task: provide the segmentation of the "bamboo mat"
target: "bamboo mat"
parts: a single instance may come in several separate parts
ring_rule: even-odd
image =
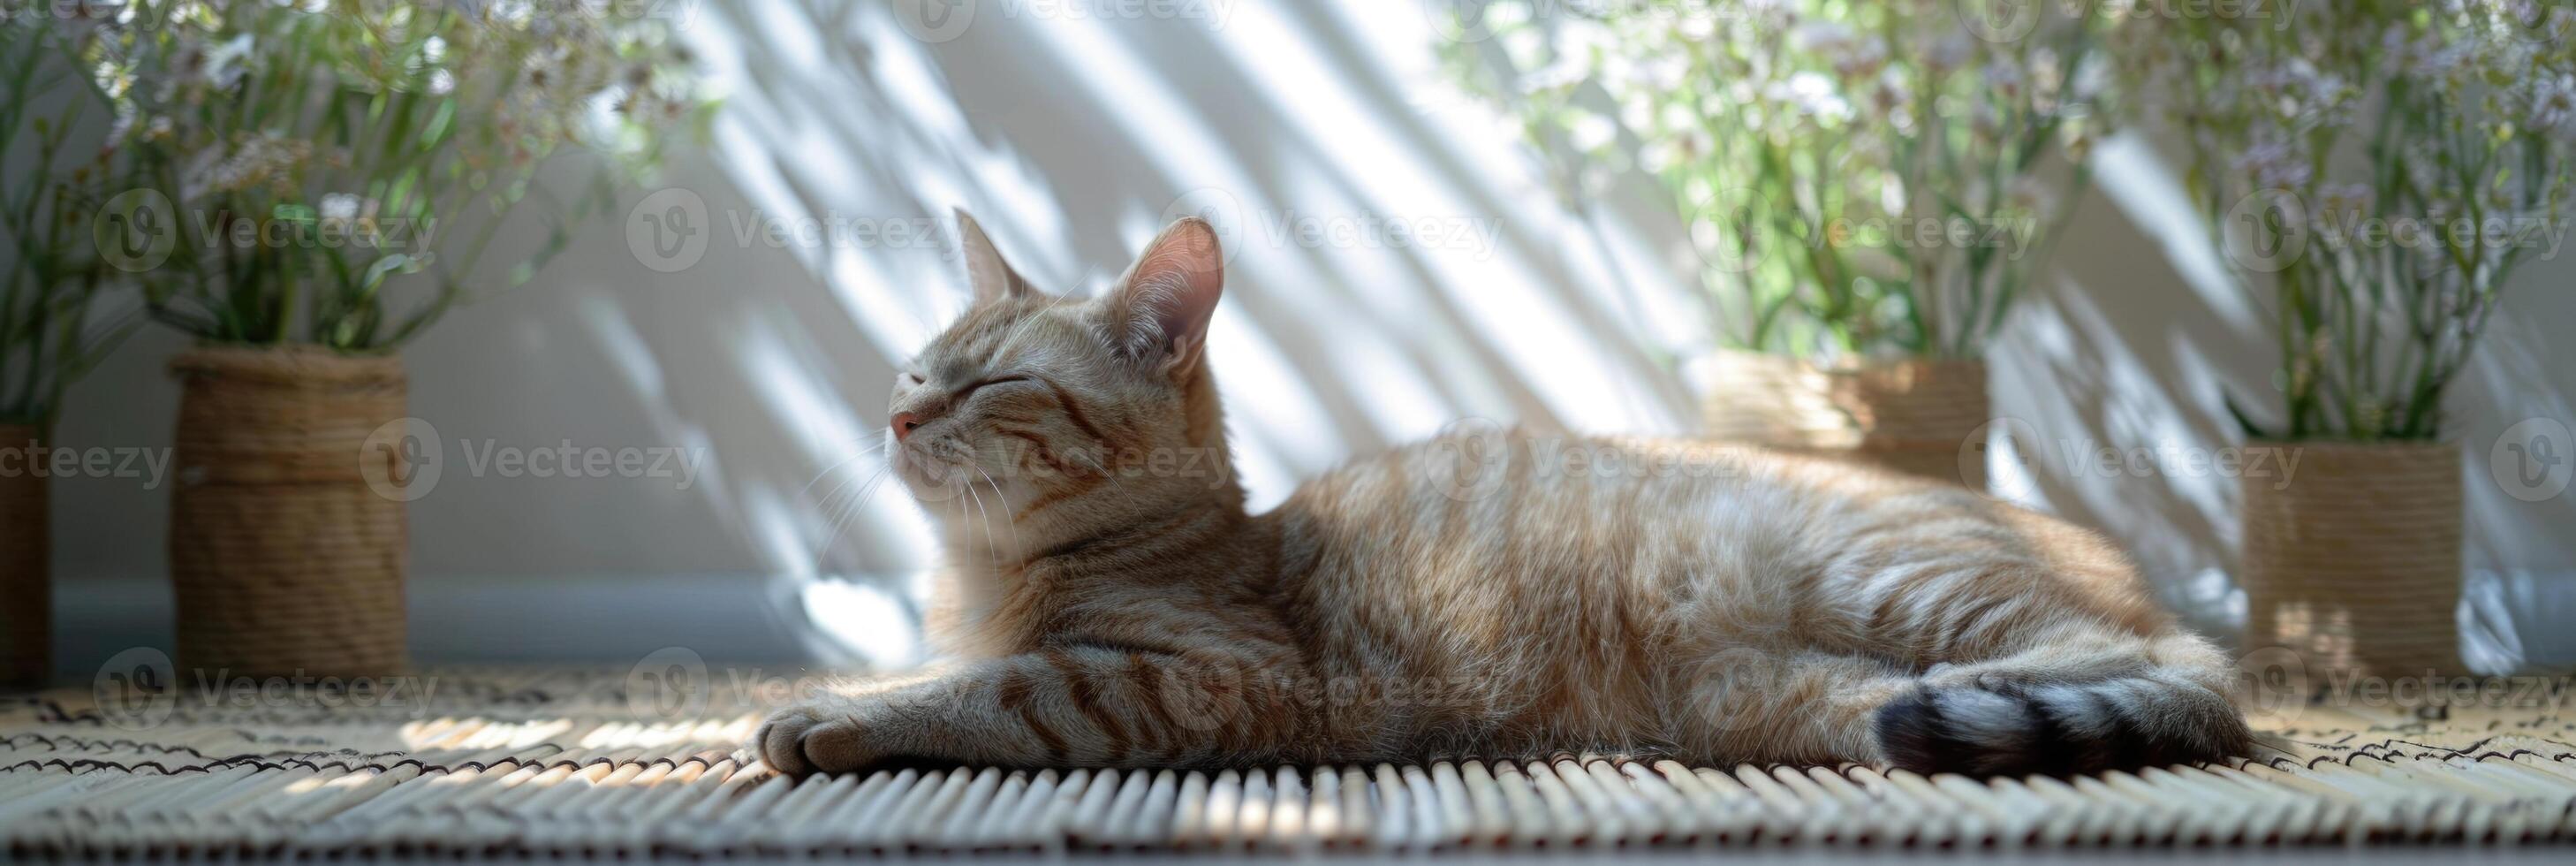
[[[1700,846],[1913,849],[2341,846],[2393,842],[2511,846],[2576,841],[2576,719],[2564,702],[2518,710],[2453,710],[2447,719],[2377,718],[2320,706],[2268,724],[2274,749],[2263,760],[2076,778],[1979,781],[1850,767],[1697,767],[1580,756],[1234,772],[938,769],[787,779],[736,749],[787,682],[716,683],[683,696],[637,694],[633,672],[447,670],[422,674],[413,693],[358,699],[333,692],[213,697],[186,686],[164,703],[98,702],[90,689],[16,698],[0,708],[0,844],[12,859],[64,857],[829,856],[938,852],[1610,850]]]

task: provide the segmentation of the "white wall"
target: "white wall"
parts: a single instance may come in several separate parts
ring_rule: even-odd
[[[875,3],[697,5],[687,34],[733,94],[714,142],[679,156],[665,181],[704,202],[711,242],[692,266],[664,274],[630,248],[626,218],[591,226],[535,285],[462,310],[408,349],[415,411],[447,440],[441,485],[413,506],[415,596],[437,614],[417,641],[430,656],[621,655],[673,642],[726,652],[893,659],[905,654],[913,574],[927,555],[918,513],[893,491],[856,504],[892,366],[959,305],[959,275],[937,245],[741,243],[735,230],[766,217],[835,215],[860,221],[938,219],[961,204],[980,215],[1025,274],[1058,290],[1099,284],[1176,208],[1215,205],[1234,224],[1232,272],[1211,349],[1256,503],[1275,502],[1298,477],[1471,415],[1590,430],[1687,431],[1696,410],[1674,362],[1706,344],[1678,233],[1650,179],[1622,176],[1589,207],[1566,207],[1508,133],[1448,92],[1428,63],[1431,32],[1407,4],[1219,2],[1220,20],[1036,20],[1033,5],[989,3],[951,40],[923,41]],[[2271,356],[2246,300],[2192,284],[2198,224],[2171,212],[2171,169],[2136,141],[2102,150],[2113,191],[2085,196],[2048,288],[2017,313],[1993,357],[1997,414],[2028,420],[2051,445],[2225,447],[2237,438],[2216,401],[2220,386],[2266,395]],[[2576,354],[2549,339],[2576,319],[2576,267],[2564,259],[2526,270],[2455,401],[2454,428],[2469,453],[2471,565],[2520,574],[2480,576],[2474,625],[2490,665],[2576,660],[2576,639],[2531,628],[2576,613],[2576,498],[2520,502],[2486,479],[2486,456],[2502,430],[2527,417],[2569,419]],[[2232,629],[2233,482],[2221,478],[2077,476],[2050,457],[2035,500],[2126,539],[2172,601],[2206,629]],[[161,634],[165,490],[130,479],[73,479],[58,485],[58,568],[87,628],[62,663],[77,670],[85,653]],[[161,368],[181,341],[152,332],[78,388],[58,436],[62,445],[167,447],[177,394]],[[505,478],[462,471],[470,446],[553,447],[567,440],[581,447],[669,447],[707,456],[707,469],[684,490],[675,478]],[[1495,242],[1437,249],[1299,243],[1272,230],[1296,217],[1353,223],[1373,214],[1494,229]],[[584,587],[558,617],[475,615],[506,603],[509,586]]]

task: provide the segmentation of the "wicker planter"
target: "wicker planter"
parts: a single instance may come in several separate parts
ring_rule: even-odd
[[[1825,368],[1803,360],[1730,350],[1703,359],[1700,377],[1706,388],[1703,406],[1709,433],[1716,438],[1841,458],[1984,489],[1987,481],[1982,449],[1972,440],[1990,420],[1985,364],[1972,360],[1899,359]]]
[[[45,458],[34,427],[0,424],[0,690],[32,689],[42,686],[50,675],[50,613],[48,481],[40,467]]]
[[[2248,601],[2247,648],[2285,647],[2299,653],[2312,678],[2349,670],[2380,677],[2417,677],[2460,672],[2456,612],[2461,594],[2463,513],[2461,451],[2453,444],[2390,443],[2257,443],[2252,450],[2273,452],[2270,456],[2250,455],[2240,484],[2243,503],[2243,587]],[[2287,470],[2258,476],[2252,468],[2266,465]]]
[[[383,676],[407,667],[404,583],[407,545],[404,502],[378,494],[366,481],[364,461],[400,461],[393,449],[367,447],[371,432],[406,416],[406,379],[398,358],[345,357],[312,348],[277,349],[205,348],[182,354],[170,366],[183,385],[169,551],[177,601],[179,663],[184,667],[236,676]]]

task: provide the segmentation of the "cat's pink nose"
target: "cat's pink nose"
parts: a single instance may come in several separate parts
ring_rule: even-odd
[[[898,412],[893,415],[890,422],[890,426],[899,442],[908,438],[915,429],[919,427],[924,419],[916,413],[910,412]]]

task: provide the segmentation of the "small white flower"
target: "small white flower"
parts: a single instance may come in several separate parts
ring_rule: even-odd
[[[1583,151],[1595,151],[1613,142],[1617,134],[1617,125],[1609,119],[1600,115],[1587,113],[1575,120],[1570,129],[1570,135],[1573,145]]]
[[[325,219],[344,220],[355,218],[359,209],[359,200],[356,195],[345,193],[329,193],[321,198],[318,209],[320,216]]]
[[[1775,82],[1766,89],[1766,96],[1820,122],[1832,122],[1847,119],[1852,115],[1850,106],[1835,90],[1834,83],[1822,74],[1811,72],[1799,72],[1785,81]]]

